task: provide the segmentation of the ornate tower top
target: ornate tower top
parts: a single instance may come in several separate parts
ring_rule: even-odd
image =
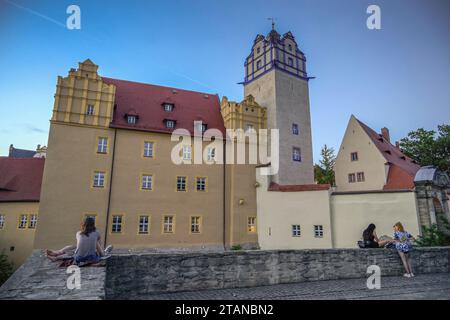
[[[273,18],[269,18],[272,22],[272,28],[265,38],[261,33],[257,35],[254,41],[250,55],[246,58],[245,67],[245,78],[243,83],[246,84],[274,69],[277,69],[302,79],[309,80],[306,70],[306,59],[304,54],[299,48],[293,34],[289,31],[282,36],[275,30],[275,23]]]

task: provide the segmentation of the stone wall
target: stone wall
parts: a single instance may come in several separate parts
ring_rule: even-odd
[[[107,299],[128,299],[138,296],[162,292],[189,291],[193,290],[259,286],[283,283],[292,283],[306,281],[337,279],[362,278],[367,276],[366,271],[368,266],[373,264],[380,265],[382,276],[402,275],[403,270],[399,256],[395,250],[383,249],[321,249],[317,250],[255,251],[245,251],[217,253],[146,254],[113,256],[108,260],[105,283],[105,295]],[[419,248],[413,251],[412,256],[414,273],[431,273],[450,272],[450,247],[443,248]]]

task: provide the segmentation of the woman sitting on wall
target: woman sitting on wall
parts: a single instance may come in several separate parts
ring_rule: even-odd
[[[388,244],[392,242],[392,240],[380,240],[377,235],[375,231],[376,227],[372,222],[363,232],[363,240],[364,248],[378,248],[383,247]]]
[[[103,250],[100,242],[100,235],[95,226],[95,220],[91,217],[87,217],[84,221],[81,227],[81,230],[76,233],[77,246],[68,246],[56,251],[47,249],[46,254],[49,259],[53,261],[60,260],[64,260],[74,258],[74,263],[98,262],[102,256],[109,253],[112,249],[112,245]]]

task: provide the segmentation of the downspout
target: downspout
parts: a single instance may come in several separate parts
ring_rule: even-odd
[[[109,184],[109,190],[108,197],[106,223],[105,227],[104,242],[104,247],[108,246],[107,245],[107,240],[109,221],[110,211],[111,197],[112,191],[112,187],[114,168],[115,157],[116,143],[116,139],[117,129],[114,129],[114,135],[113,144],[111,166]]]
[[[223,142],[223,244],[224,252],[226,249],[226,137],[225,135],[225,139]]]

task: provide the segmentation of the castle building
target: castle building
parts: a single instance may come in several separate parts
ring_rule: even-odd
[[[421,226],[437,222],[437,212],[450,217],[445,189],[450,187],[449,178],[432,168],[421,168],[390,142],[387,128],[380,135],[352,115],[335,164],[337,187],[314,183],[309,91],[305,56],[290,31],[281,36],[273,27],[267,36],[258,35],[245,62],[244,99],[240,102],[229,101],[225,96],[220,101],[218,95],[104,77],[99,74],[97,65],[87,58],[65,76],[58,76],[48,143],[44,159],[0,158],[0,247],[20,263],[32,249],[58,248],[75,243],[75,235],[85,217],[94,217],[104,245],[112,244],[118,250],[176,249],[211,250],[237,248],[288,249],[335,248],[355,247],[363,229],[370,223],[376,223],[379,235],[390,234],[393,222],[402,221],[411,233],[419,235]],[[261,129],[278,130],[279,142],[269,139],[271,146],[277,146],[279,164],[257,160],[252,163],[250,150],[256,143],[248,134]],[[230,132],[244,132],[245,163],[227,162],[238,157],[238,137]],[[437,202],[429,202],[431,194],[441,205],[437,211]],[[267,169],[278,168],[275,174],[267,175]]]

